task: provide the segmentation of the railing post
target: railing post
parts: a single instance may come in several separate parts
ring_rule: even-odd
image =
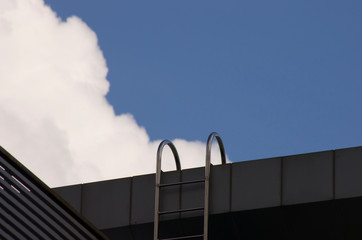
[[[210,174],[211,156],[211,152],[212,142],[214,138],[216,138],[220,149],[221,158],[222,164],[225,164],[226,162],[225,152],[223,143],[218,133],[214,132],[209,135],[207,142],[206,149],[206,155],[205,176],[205,186],[204,207],[205,205],[204,212],[204,240],[208,240],[208,223],[209,203],[209,192]]]
[[[154,228],[154,240],[157,240],[158,238],[159,217],[159,213],[160,195],[161,171],[161,161],[163,149],[167,144],[171,149],[174,156],[177,170],[181,170],[181,166],[179,156],[175,147],[172,142],[168,140],[165,140],[160,143],[157,152],[156,181],[155,199]]]

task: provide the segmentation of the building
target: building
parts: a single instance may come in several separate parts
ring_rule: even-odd
[[[48,187],[0,146],[0,238],[3,239],[107,239],[107,237],[76,211],[52,190]]]
[[[210,185],[209,239],[362,239],[362,147],[335,150],[218,165],[211,166]],[[30,231],[28,226],[24,227],[11,222],[11,216],[21,218],[33,206],[29,203],[48,209],[59,208],[69,217],[64,222],[70,221],[79,224],[91,234],[93,238],[105,238],[102,233],[110,239],[152,239],[155,202],[155,174],[151,174],[91,183],[61,187],[53,189],[57,194],[49,189],[27,170],[22,167],[16,170],[14,164],[9,165],[9,159],[20,166],[22,166],[1,148],[1,175],[5,180],[0,179],[1,209],[0,236],[6,240],[9,235],[9,227]],[[203,185],[201,183],[192,185],[173,186],[161,193],[161,209],[166,210],[193,207],[203,204]],[[202,231],[203,217],[202,211],[171,214],[161,220],[160,229],[160,237],[166,237],[193,234],[197,234]],[[185,181],[204,177],[204,168],[195,168],[178,171],[164,172],[162,182]],[[27,191],[28,205],[16,205],[11,208],[7,191],[13,196],[19,193],[12,189],[11,185],[23,193]],[[31,197],[29,193],[44,197],[50,202],[45,202],[40,198]],[[15,176],[22,184],[10,179]],[[21,189],[23,183],[27,188]],[[65,233],[71,230],[61,230]],[[75,213],[72,208],[80,214]],[[65,199],[66,203],[61,198]]]
[[[362,147],[343,149],[235,163],[211,167],[209,239],[362,239]],[[111,239],[153,239],[155,174],[140,176],[64,187],[53,189],[58,193]],[[166,210],[199,206],[203,204],[203,187],[201,182],[199,186],[195,185],[175,186],[167,190],[161,198],[161,209]],[[202,212],[169,215],[160,227],[161,236],[168,237],[185,234],[196,234],[202,232]],[[203,177],[204,171],[203,167],[163,173],[163,182],[177,182],[181,174],[184,181]]]

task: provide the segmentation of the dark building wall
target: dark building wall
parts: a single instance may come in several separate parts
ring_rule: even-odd
[[[210,238],[219,239],[217,236],[228,233],[234,239],[254,239],[252,236],[261,236],[255,239],[263,239],[261,232],[270,232],[282,239],[298,239],[306,234],[297,234],[305,227],[304,232],[310,233],[318,228],[322,229],[319,234],[327,230],[336,233],[332,236],[345,236],[356,235],[362,238],[362,232],[355,229],[362,229],[362,213],[361,209],[362,185],[362,147],[351,148],[265,159],[213,166],[211,171],[210,194]],[[117,239],[121,236],[125,239],[152,239],[154,211],[155,174],[141,176],[63,187],[53,189],[58,193],[76,209],[96,226],[112,238]],[[161,193],[161,209],[167,210],[190,207],[196,207],[203,203],[203,184],[197,185],[174,186]],[[163,228],[174,231],[191,231],[202,222],[201,213],[183,213],[180,217],[176,214],[164,219]],[[201,179],[204,175],[204,168],[196,168],[181,171],[166,172],[162,176],[164,182],[175,182],[182,178],[182,180]]]

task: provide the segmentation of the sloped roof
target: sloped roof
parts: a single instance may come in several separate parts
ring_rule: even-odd
[[[3,239],[107,239],[104,234],[97,230],[94,226],[78,213],[58,195],[5,150],[0,145],[0,238]]]

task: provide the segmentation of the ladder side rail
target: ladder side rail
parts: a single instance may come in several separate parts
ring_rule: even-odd
[[[159,215],[160,195],[161,174],[161,161],[163,149],[166,145],[168,145],[172,151],[175,161],[177,170],[179,171],[181,170],[181,166],[179,156],[177,151],[174,145],[171,141],[167,140],[165,140],[160,143],[157,152],[156,174],[156,178],[155,203],[154,224],[154,240],[158,240],[159,220]]]
[[[226,164],[225,150],[224,147],[222,140],[218,133],[214,132],[212,132],[209,136],[207,141],[206,150],[206,156],[205,177],[205,186],[204,207],[204,240],[208,240],[208,224],[209,204],[209,191],[210,175],[211,155],[212,142],[215,137],[217,141],[220,149],[221,159],[222,164]]]

